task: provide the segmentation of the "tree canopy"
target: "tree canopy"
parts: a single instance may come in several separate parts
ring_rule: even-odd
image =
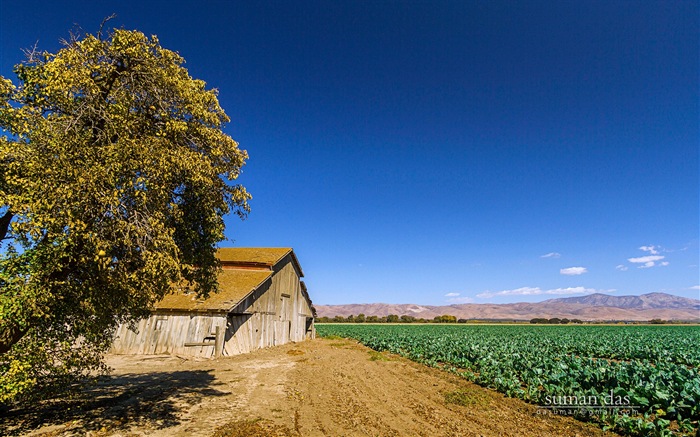
[[[202,296],[217,290],[216,273],[219,266],[215,257],[216,243],[224,239],[223,215],[232,212],[245,217],[250,196],[242,185],[234,184],[248,155],[221,129],[229,120],[218,101],[216,90],[206,88],[205,82],[190,77],[181,56],[160,46],[158,39],[138,32],[116,29],[109,33],[70,38],[57,53],[29,53],[27,59],[15,67],[17,84],[0,76],[0,240],[0,403],[20,399],[38,385],[46,387],[100,367],[102,354],[108,347],[117,324],[131,322],[147,314],[149,308],[174,286],[190,286]]]

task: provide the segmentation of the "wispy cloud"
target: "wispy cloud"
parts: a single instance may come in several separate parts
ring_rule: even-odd
[[[649,256],[639,257],[633,258],[629,258],[628,261],[634,263],[644,263],[651,262],[663,259],[666,257],[659,255],[651,255]]]
[[[650,245],[652,246],[642,246],[638,249],[651,253],[653,255],[655,255],[659,253],[658,251],[658,247],[656,246]]]
[[[696,285],[696,286],[689,287],[689,289],[694,290],[700,290],[700,285]]]
[[[551,252],[541,256],[539,257],[544,258],[560,258],[561,256],[561,254],[557,252]]]
[[[640,246],[639,249],[650,254],[644,256],[628,258],[629,263],[637,264],[637,268],[644,269],[660,266],[668,266],[669,262],[665,260],[665,256],[659,254],[662,252],[670,252],[659,246],[653,245]]]
[[[459,304],[470,303],[474,301],[474,299],[470,297],[464,296],[460,296],[460,293],[456,292],[451,292],[446,294],[443,296],[447,297],[446,302],[450,303],[451,304]]]
[[[656,266],[656,262],[664,259],[666,257],[659,255],[651,255],[647,256],[633,258],[629,258],[628,261],[637,264],[642,264],[637,268],[650,268]],[[667,262],[664,262],[657,264],[662,266],[670,264]]]
[[[496,292],[487,291],[476,295],[479,298],[487,298],[499,296],[521,296],[544,295],[559,295],[584,294],[613,292],[616,290],[600,290],[582,287],[576,287],[560,288],[544,290],[538,287],[520,287],[522,288],[508,290],[504,290]]]
[[[448,302],[452,304],[459,304],[470,303],[474,302],[474,299],[470,297],[462,296],[464,297],[454,297],[447,299],[447,303]]]
[[[587,268],[583,267],[570,267],[568,268],[560,269],[560,274],[572,276],[581,275],[588,272]]]
[[[627,271],[628,269],[628,267],[624,265],[618,265],[617,267],[616,265],[616,270],[623,271]]]

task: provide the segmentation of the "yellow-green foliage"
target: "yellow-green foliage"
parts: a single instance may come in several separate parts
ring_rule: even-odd
[[[35,385],[46,387],[70,375],[85,373],[99,367],[101,354],[108,346],[116,325],[142,315],[174,285],[189,281],[203,295],[217,290],[215,244],[224,238],[223,215],[232,212],[245,216],[250,196],[243,187],[234,183],[248,155],[221,128],[229,119],[220,107],[215,90],[207,89],[204,82],[190,77],[179,54],[161,47],[157,38],[133,31],[115,29],[110,35],[90,35],[69,41],[58,53],[34,53],[14,69],[19,83],[0,77],[0,183],[0,220],[11,220],[10,228],[0,227],[0,331],[0,403],[16,399]]]

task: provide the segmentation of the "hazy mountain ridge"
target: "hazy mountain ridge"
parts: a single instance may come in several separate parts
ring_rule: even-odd
[[[646,309],[657,308],[664,309],[691,308],[700,309],[700,300],[686,298],[663,293],[651,293],[638,296],[615,296],[597,293],[589,295],[576,297],[553,299],[544,302],[559,303],[571,303],[582,304],[592,306],[603,306],[621,308],[633,308]]]
[[[641,321],[654,319],[673,320],[687,320],[700,321],[700,300],[681,297],[663,293],[651,293],[638,296],[614,296],[602,294],[593,294],[585,296],[551,299],[536,303],[488,304],[457,304],[442,306],[436,306],[409,304],[386,304],[382,303],[337,305],[315,305],[319,317],[329,317],[365,314],[365,316],[409,315],[418,318],[430,319],[442,315],[453,315],[458,318],[473,319],[503,319],[526,320],[534,318],[550,318],[554,317],[595,321],[600,320],[618,320]]]

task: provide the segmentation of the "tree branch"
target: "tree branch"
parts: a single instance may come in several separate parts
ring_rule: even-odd
[[[13,216],[13,215],[9,210],[1,217],[0,218],[0,240],[4,240],[6,236],[9,229],[9,226],[12,220]]]
[[[13,324],[1,331],[0,332],[0,356],[3,355],[11,349],[13,345],[17,343],[27,333],[28,329],[21,329],[17,324]]]
[[[111,15],[103,19],[103,20],[100,25],[99,29],[97,33],[98,40],[102,41],[102,34],[103,28],[107,22],[117,17],[117,13],[112,13]]]

